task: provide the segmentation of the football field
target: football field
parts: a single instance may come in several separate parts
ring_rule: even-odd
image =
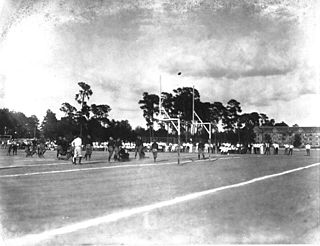
[[[131,151],[129,162],[107,162],[107,152],[94,151],[90,161],[83,161],[82,165],[72,165],[70,161],[56,160],[54,151],[46,151],[44,160],[35,156],[26,158],[23,150],[19,150],[17,156],[7,156],[5,149],[0,149],[0,211],[2,243],[9,245],[163,245],[250,243],[258,244],[281,243],[320,243],[320,163],[318,150],[311,150],[311,156],[307,156],[304,150],[295,150],[292,156],[285,155],[280,151],[279,155],[212,155],[210,160],[197,160],[197,154],[181,153],[181,165],[177,165],[177,153],[158,153],[158,163],[154,163],[150,153],[142,160],[135,159]]]

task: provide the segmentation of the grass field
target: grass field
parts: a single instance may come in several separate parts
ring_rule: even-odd
[[[149,152],[144,160],[135,160],[132,152],[130,162],[107,162],[107,152],[94,152],[91,161],[83,161],[82,165],[72,165],[70,161],[56,161],[54,152],[47,151],[44,159],[26,157],[21,149],[16,156],[7,156],[5,150],[0,150],[0,207],[3,243],[10,245],[147,245],[189,244],[264,243],[320,243],[320,184],[319,151],[313,149],[310,156],[305,156],[305,151],[294,151],[293,156],[287,156],[282,154],[269,156],[257,155],[214,155],[211,160],[197,160],[196,154],[182,154],[182,165],[177,165],[177,153],[159,153],[158,163],[154,164]]]

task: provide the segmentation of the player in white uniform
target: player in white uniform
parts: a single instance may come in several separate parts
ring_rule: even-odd
[[[76,166],[76,161],[78,157],[79,159],[79,164],[81,164],[82,154],[82,139],[78,136],[72,141],[71,145],[74,149],[74,155],[72,160],[74,165],[75,164]]]

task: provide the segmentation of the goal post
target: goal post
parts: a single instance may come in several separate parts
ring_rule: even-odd
[[[199,128],[197,127],[199,126],[203,127],[205,129],[209,136],[208,138],[209,150],[208,148],[209,156],[209,161],[211,158],[211,152],[212,136],[212,124],[209,122],[198,122],[194,121],[192,124],[192,128],[195,129]],[[195,130],[192,131],[195,132]]]
[[[211,148],[212,140],[211,142],[212,130],[212,123],[210,122],[203,122],[202,120],[196,112],[195,110],[194,97],[194,87],[193,85],[192,98],[192,128],[194,133],[196,128],[197,129],[198,126],[202,126],[207,132],[209,136],[209,141],[208,139],[209,145],[209,161],[211,158]]]
[[[162,108],[160,113],[158,117],[155,117],[156,120],[162,122],[160,121],[171,124],[177,132],[178,138],[177,136],[178,147],[177,151],[178,155],[178,159],[177,161],[179,166],[180,162],[180,157],[181,139],[181,125],[180,118],[171,118],[167,113],[164,108]]]
[[[180,150],[181,146],[180,137],[181,133],[180,129],[181,127],[181,123],[180,118],[172,118],[166,111],[164,107],[162,107],[162,97],[161,78],[161,74],[160,76],[160,80],[159,101],[159,113],[157,117],[153,117],[158,121],[167,122],[171,123],[171,124],[177,132],[178,136],[178,151],[177,149],[178,156],[178,160],[177,161],[179,166],[180,164]]]

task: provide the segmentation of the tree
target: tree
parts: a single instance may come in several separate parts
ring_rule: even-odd
[[[265,142],[270,143],[272,143],[272,139],[270,135],[269,134],[265,134],[264,138]]]
[[[146,137],[148,136],[148,134],[147,130],[142,127],[138,126],[137,126],[134,131],[137,136]]]
[[[274,126],[281,126],[288,127],[288,125],[284,122],[283,121],[280,123],[275,123]]]
[[[138,103],[142,105],[140,107],[143,111],[143,115],[146,120],[147,124],[146,124],[149,129],[150,133],[150,138],[151,138],[153,134],[154,118],[154,114],[159,112],[159,96],[154,94],[149,94],[146,92],[144,92],[143,95],[143,99],[138,102]]]
[[[135,135],[133,131],[131,126],[127,120],[123,120],[119,121],[112,120],[110,121],[110,125],[107,129],[107,135],[115,138],[119,138],[125,141],[134,141],[135,139]]]
[[[81,107],[80,111],[77,112],[78,119],[80,124],[80,136],[82,136],[83,130],[83,126],[87,121],[89,119],[90,113],[90,108],[87,104],[87,99],[88,101],[93,93],[90,86],[84,82],[79,82],[78,84],[80,87],[79,94],[78,92],[75,96],[75,100],[81,105]]]
[[[260,115],[256,112],[253,112],[249,114],[245,113],[241,115],[240,114],[239,123],[240,128],[241,126],[240,133],[240,134],[242,142],[243,143],[246,145],[250,143],[254,142],[255,134],[253,130],[255,126],[259,126]]]
[[[10,133],[14,138],[18,138],[27,136],[28,132],[28,120],[24,113],[18,112],[11,112],[12,116],[13,126],[14,126]]]
[[[160,137],[167,137],[168,136],[168,132],[164,127],[160,127],[155,133],[155,136]]]
[[[241,126],[239,122],[240,114],[238,114],[242,112],[242,110],[239,102],[234,99],[232,99],[227,103],[226,110],[223,116],[222,121],[224,125],[223,128],[228,132],[227,137],[232,140],[230,141],[234,144],[236,137],[232,135],[236,134],[237,138],[236,142],[240,142],[241,141],[240,136],[240,126]]]
[[[39,122],[38,118],[34,115],[30,116],[31,117],[26,117],[26,115],[21,112],[18,112],[10,111],[7,109],[0,109],[0,134],[4,134],[11,135],[15,138],[26,137],[30,137],[28,138],[34,137],[39,133],[38,128]]]
[[[32,115],[27,119],[27,123],[31,129],[29,127],[28,131],[33,133],[33,137],[38,137],[39,135],[39,131],[38,126],[39,128],[39,120],[36,115]]]
[[[99,139],[103,139],[103,134],[105,135],[106,126],[108,125],[109,121],[108,117],[111,110],[110,106],[105,104],[98,105],[94,104],[90,105],[89,106],[88,101],[93,94],[93,92],[90,86],[84,82],[79,82],[78,84],[80,88],[78,93],[75,95],[75,99],[78,104],[80,104],[80,108],[79,110],[75,107],[69,103],[65,102],[60,109],[62,111],[65,113],[65,117],[62,118],[58,125],[66,128],[73,132],[79,132],[79,128],[81,136],[89,133],[94,135],[93,138]],[[65,134],[64,129],[59,129],[61,134]]]
[[[94,118],[90,118],[87,123],[87,127],[86,132],[83,133],[84,136],[90,135],[93,141],[99,141],[97,142],[106,141],[107,139],[107,128],[104,126],[102,126],[101,122],[100,122]]]
[[[284,122],[275,124],[275,119],[269,119],[266,114],[256,112],[241,114],[242,110],[239,102],[234,99],[228,101],[227,105],[224,105],[220,102],[215,102],[213,103],[201,101],[199,91],[190,87],[181,87],[173,90],[173,94],[165,92],[162,92],[161,96],[162,106],[171,118],[181,118],[181,134],[185,134],[187,139],[187,137],[189,126],[192,120],[192,106],[193,90],[194,92],[194,102],[195,110],[203,122],[210,122],[214,124],[214,128],[217,129],[217,125],[221,122],[226,133],[216,134],[220,141],[225,141],[234,143],[239,142],[246,144],[254,142],[255,135],[253,129],[256,126],[287,126]],[[145,91],[144,96],[144,100],[140,100],[139,103],[144,105],[140,107],[144,110],[144,115],[147,121],[148,127],[153,121],[153,114],[158,110],[158,98],[152,100],[149,94]],[[159,122],[160,127],[164,127],[164,123]],[[151,101],[148,105],[148,100]]]
[[[271,119],[268,124],[270,126],[274,126],[275,122],[275,120],[273,119]]]
[[[221,102],[213,102],[215,103],[211,104],[209,109],[210,111],[210,121],[216,124],[218,124],[222,119],[225,114],[227,109],[225,107]]]
[[[71,119],[74,119],[76,115],[77,109],[73,106],[70,104],[66,102],[64,103],[63,103],[61,108],[59,109],[66,114],[65,115],[65,116]]]
[[[175,115],[180,116],[182,122],[187,122],[191,123],[192,117],[192,110],[193,99],[194,97],[195,109],[196,112],[199,107],[199,110],[201,106],[200,103],[200,95],[197,89],[193,89],[192,87],[185,87],[181,88],[178,88],[172,91],[175,93],[173,99],[173,105],[174,109],[173,111]]]
[[[177,114],[174,114],[176,110],[174,110],[174,98],[172,94],[171,93],[163,92],[161,93],[162,105],[162,106],[166,111],[169,115],[170,117],[175,118],[177,117]]]
[[[269,119],[267,115],[263,113],[260,113],[260,125],[263,126],[274,126],[275,122],[274,119],[269,120]]]
[[[58,122],[57,127],[58,128],[57,135],[60,136],[64,136],[68,138],[68,139],[73,137],[72,134],[76,131],[78,123],[77,120],[77,109],[69,103],[65,102],[66,103],[63,103],[61,108],[60,109],[61,111],[65,113],[65,117],[62,117],[60,121]]]
[[[48,109],[44,118],[41,125],[42,132],[46,138],[48,138],[52,140],[57,138],[58,137],[57,134],[58,121],[55,114],[49,109]]]
[[[75,132],[79,129],[78,126],[77,122],[73,119],[69,117],[63,117],[58,121],[57,126],[57,136],[63,136],[70,140],[74,137],[73,134]]]
[[[106,124],[109,122],[108,117],[110,115],[108,115],[111,110],[110,106],[108,105],[100,105],[92,104],[91,107],[91,111],[93,114],[93,118],[99,121],[100,123],[105,125]]]
[[[23,113],[19,112],[11,112],[13,124],[14,126],[10,134],[14,136],[13,137],[17,138],[24,137],[36,137],[38,134],[38,128],[39,122],[38,118],[34,115],[27,117]]]
[[[294,139],[293,144],[295,148],[296,146],[296,148],[301,146],[302,142],[302,140],[301,135],[296,133],[294,136]]]
[[[93,93],[91,89],[90,85],[89,85],[84,82],[78,82],[78,84],[80,87],[79,93],[76,94],[75,99],[78,103],[82,106],[85,101],[86,103],[86,100],[89,100]]]
[[[5,108],[1,109],[0,110],[0,134],[4,135],[5,134],[9,134],[9,133],[14,127],[14,125],[11,113],[10,113],[9,109]]]
[[[195,111],[200,118],[203,122],[211,122],[211,108],[212,104],[208,102],[195,101]]]

